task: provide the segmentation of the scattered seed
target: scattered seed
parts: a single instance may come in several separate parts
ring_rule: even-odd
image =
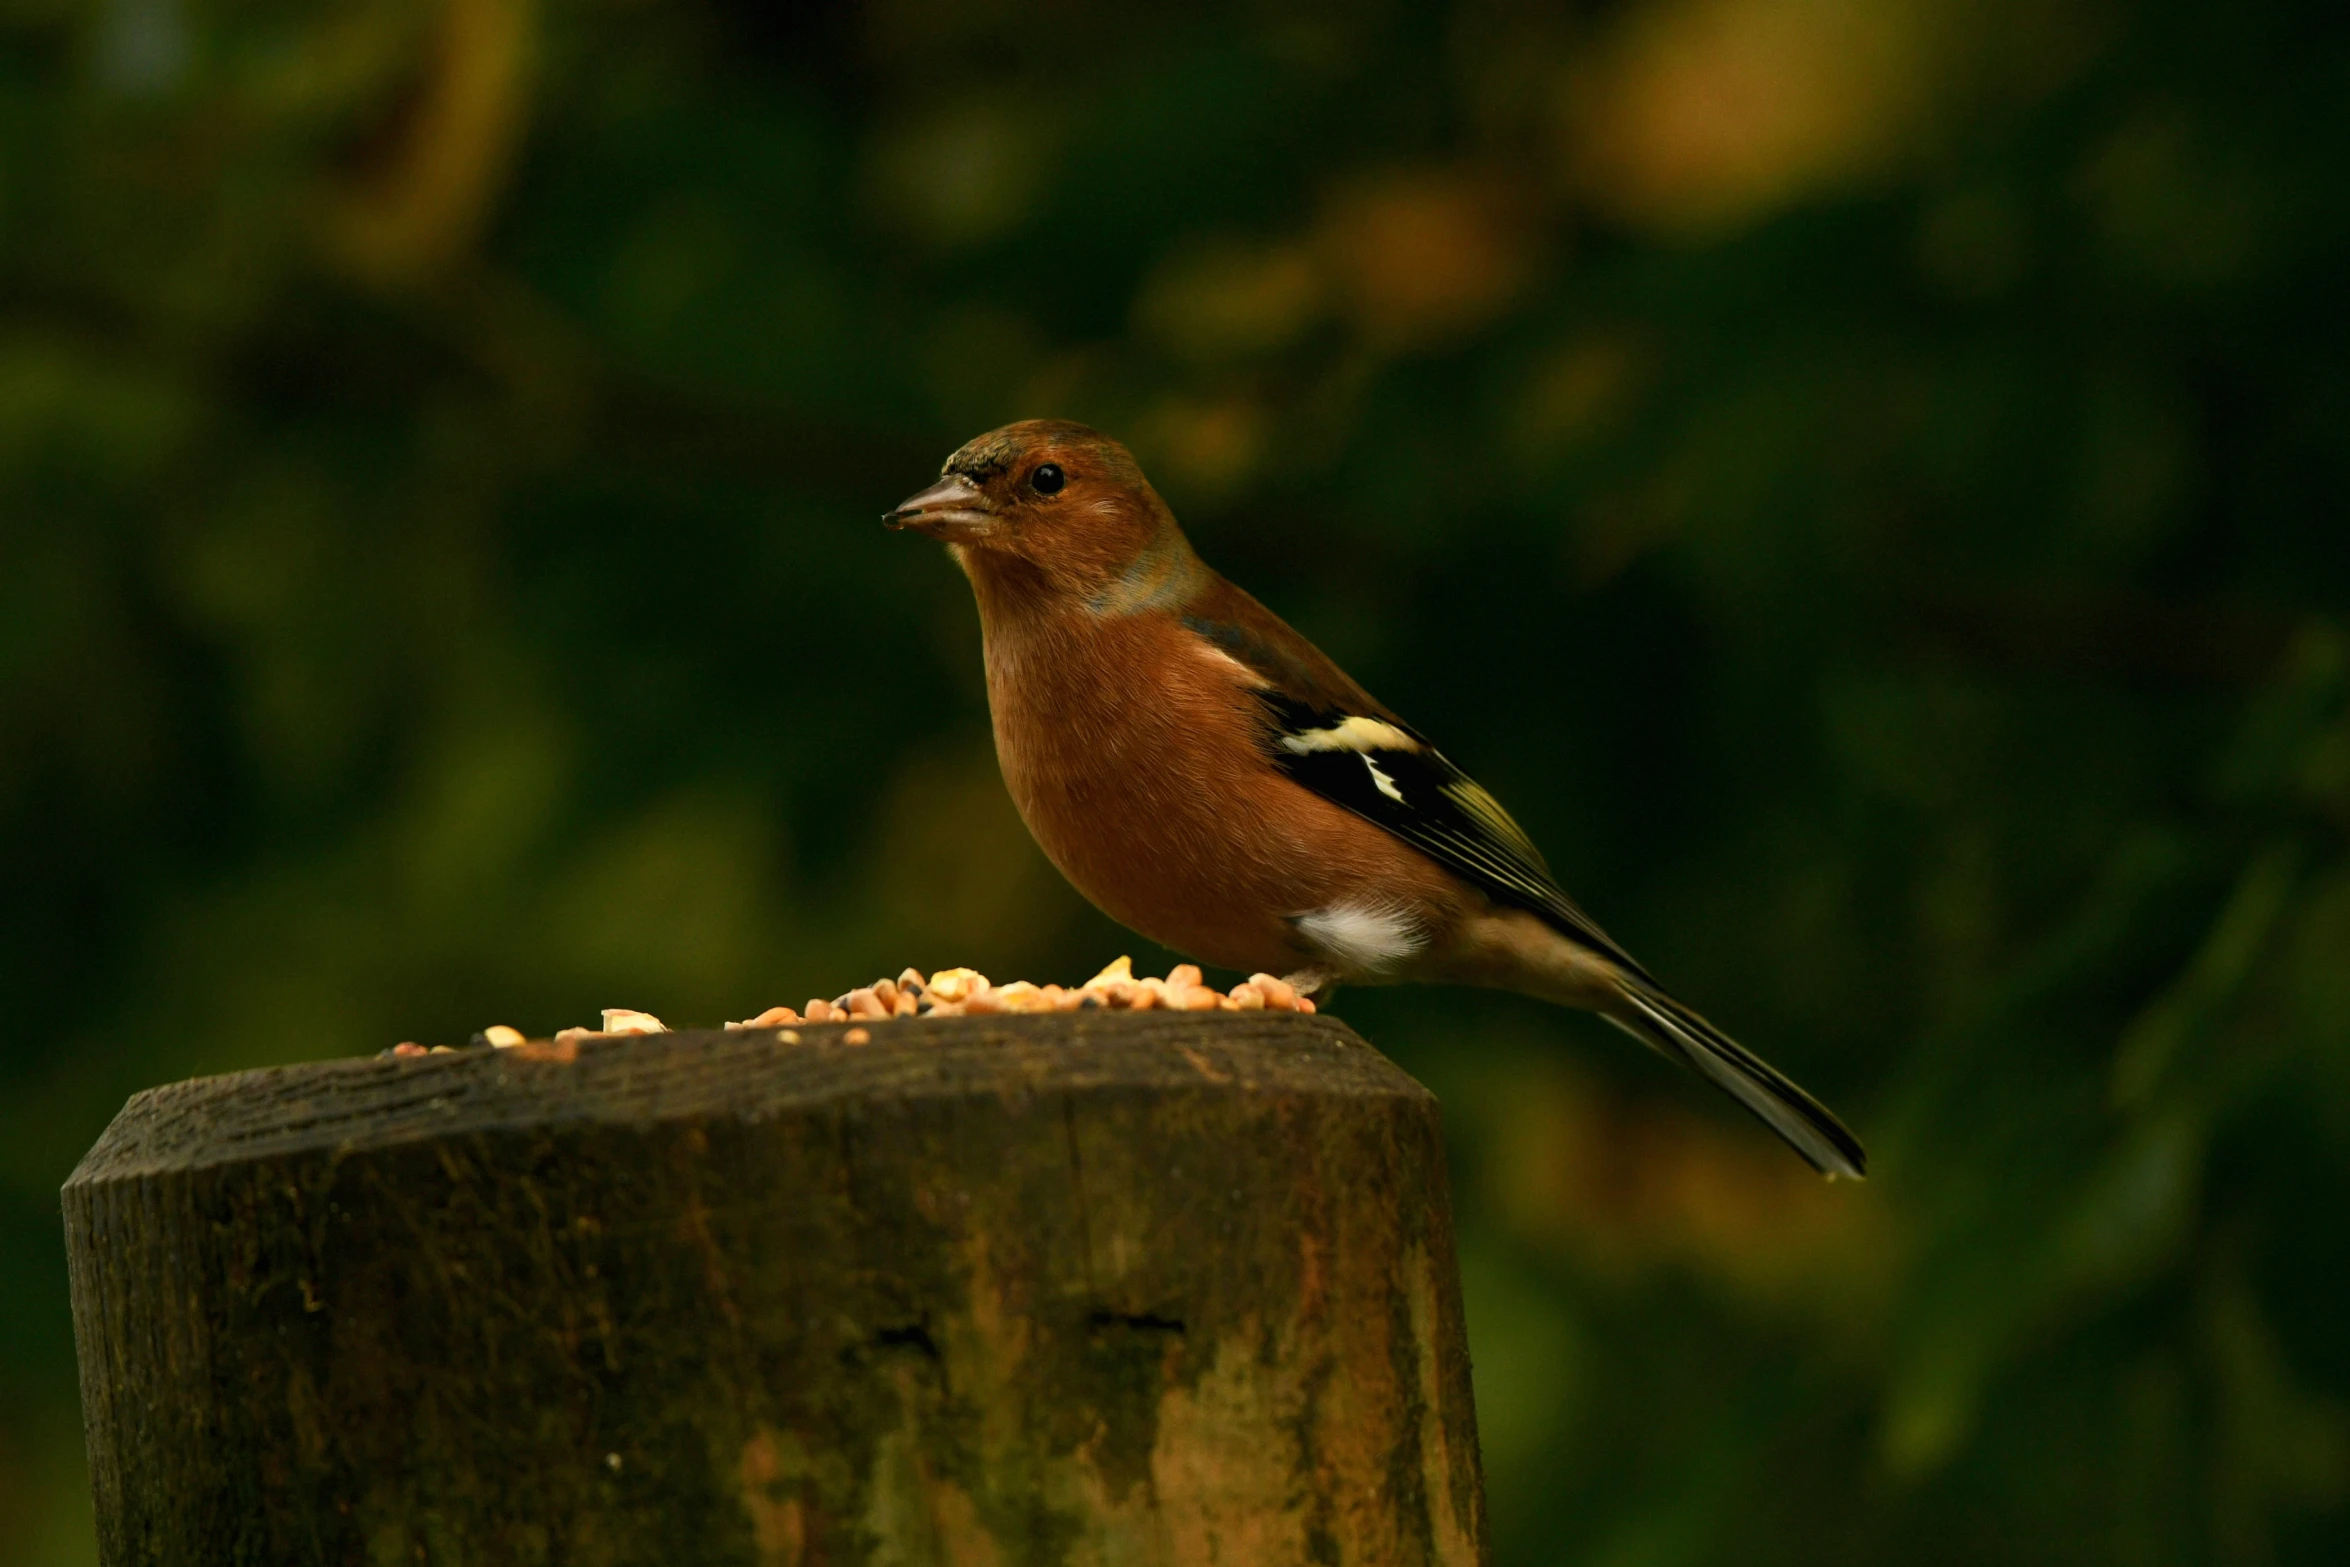
[[[801,1023],[867,1022],[914,1016],[941,1017],[1089,1010],[1278,1011],[1317,1012],[1316,1004],[1278,976],[1259,972],[1222,993],[1205,983],[1197,964],[1176,964],[1164,978],[1133,975],[1131,957],[1122,955],[1078,987],[1017,981],[994,987],[986,976],[968,968],[946,968],[927,978],[913,966],[830,1000],[811,998],[803,1011],[776,1005],[746,1020],[725,1023],[727,1031],[770,1029]],[[567,1060],[581,1040],[669,1032],[668,1026],[648,1012],[606,1008],[602,1027],[559,1030],[549,1046],[532,1047],[543,1056],[559,1049]],[[513,1049],[530,1043],[520,1030],[501,1023],[471,1036],[473,1045]],[[381,1054],[399,1056],[446,1053],[452,1048],[404,1041]],[[860,1026],[841,1036],[847,1044],[867,1043],[870,1031]],[[787,1029],[777,1036],[784,1043],[798,1043],[798,1034]]]

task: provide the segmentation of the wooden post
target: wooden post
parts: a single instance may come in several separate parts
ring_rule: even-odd
[[[302,1066],[180,1083],[134,1097],[63,1189],[85,1410],[103,1563],[830,1564],[1461,1564],[1486,1560],[1483,1505],[1439,1120],[1433,1098],[1337,1022],[1315,1016],[1153,1012],[889,1021],[849,1046],[842,1026],[802,1026],[797,1035],[693,1033]]]

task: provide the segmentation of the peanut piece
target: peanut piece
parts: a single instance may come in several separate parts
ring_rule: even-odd
[[[989,983],[986,977],[968,968],[950,968],[933,975],[927,987],[931,995],[941,1002],[962,1002],[974,993],[988,989]]]
[[[1107,965],[1081,987],[1085,989],[1105,988],[1121,983],[1132,983],[1131,957],[1122,955]]]
[[[1295,989],[1285,981],[1273,975],[1261,972],[1252,975],[1247,983],[1262,996],[1265,1007],[1275,1010],[1295,1010],[1299,998]]]

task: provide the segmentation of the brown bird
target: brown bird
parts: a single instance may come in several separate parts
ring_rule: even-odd
[[[1128,451],[1114,439],[1072,422],[1032,419],[977,437],[947,459],[939,481],[884,517],[945,542],[972,582],[981,616],[990,704],[1001,770],[1017,807],[1047,856],[1098,908],[1149,938],[1213,965],[1286,974],[1307,993],[1349,983],[1437,982],[1502,988],[1591,1011],[1722,1087],[1824,1173],[1862,1177],[1866,1154],[1852,1134],[1815,1099],[1670,995],[1559,888],[1534,844],[1493,798],[1289,625],[1203,563]]]

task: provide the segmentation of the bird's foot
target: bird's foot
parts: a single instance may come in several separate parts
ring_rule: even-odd
[[[1326,1009],[1337,993],[1338,987],[1335,977],[1329,970],[1308,967],[1282,977],[1300,996],[1312,997],[1318,1009]]]

